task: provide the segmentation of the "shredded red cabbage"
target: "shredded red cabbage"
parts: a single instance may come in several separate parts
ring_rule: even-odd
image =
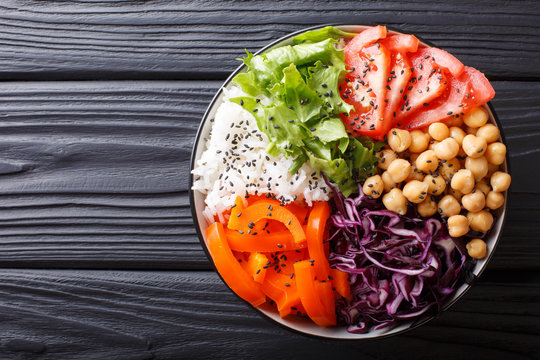
[[[330,238],[331,247],[329,260],[332,267],[350,273],[351,299],[338,299],[336,306],[338,317],[348,326],[347,330],[352,333],[362,333],[374,329],[379,329],[396,324],[401,320],[414,318],[424,314],[440,313],[444,302],[462,280],[460,273],[467,258],[458,248],[448,233],[446,225],[439,216],[423,219],[417,215],[412,205],[404,217],[384,209],[381,200],[375,200],[365,195],[359,185],[359,196],[345,198],[335,185],[327,182],[333,189],[333,202],[334,210],[331,220],[333,227]]]

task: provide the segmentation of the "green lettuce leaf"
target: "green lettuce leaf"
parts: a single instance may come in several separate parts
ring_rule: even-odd
[[[272,155],[283,154],[294,159],[289,171],[294,174],[307,161],[316,173],[321,171],[332,181],[337,184],[346,196],[357,190],[356,180],[361,180],[373,171],[376,159],[373,154],[377,146],[371,140],[349,138],[339,114],[348,114],[354,108],[342,100],[338,88],[347,72],[343,52],[335,47],[338,38],[357,35],[330,27],[301,34],[293,38],[296,44],[279,47],[257,56],[249,53],[243,60],[247,68],[247,72],[236,75],[232,82],[241,87],[246,96],[229,99],[241,106],[255,117],[258,128],[268,136],[270,143],[265,151]]]
[[[336,40],[343,37],[353,37],[357,35],[357,33],[345,32],[339,29],[332,26],[328,26],[321,29],[309,31],[298,35],[293,38],[294,43],[297,44],[308,42],[318,42],[330,38]]]

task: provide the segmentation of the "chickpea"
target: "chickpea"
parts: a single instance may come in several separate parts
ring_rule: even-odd
[[[424,201],[427,196],[428,187],[427,183],[422,182],[417,180],[410,180],[403,188],[403,194],[410,202],[418,204]]]
[[[387,171],[390,175],[394,182],[400,182],[405,180],[409,176],[411,165],[407,160],[401,159],[395,159],[389,166]]]
[[[485,210],[482,210],[478,212],[468,212],[467,217],[469,221],[470,228],[475,231],[483,232],[484,233],[488,231],[491,227],[493,223],[493,217],[490,212]]]
[[[438,195],[442,194],[446,187],[445,179],[441,176],[426,175],[424,179],[424,182],[428,184],[428,194],[433,195]]]
[[[481,156],[483,157],[475,158],[467,157],[465,161],[465,168],[471,171],[476,181],[480,180],[486,176],[488,172],[488,162],[485,156]]]
[[[458,190],[464,194],[468,194],[474,189],[475,181],[471,171],[466,169],[461,169],[452,177],[451,184],[451,188]]]
[[[509,174],[499,171],[497,171],[491,176],[490,181],[492,189],[497,192],[502,192],[508,189],[510,185],[511,181],[511,177]]]
[[[483,209],[486,201],[485,196],[482,192],[476,191],[473,190],[473,192],[469,194],[464,195],[461,200],[463,207],[467,210],[473,212],[477,212]]]
[[[498,128],[495,125],[491,124],[486,124],[478,129],[476,136],[483,137],[486,141],[488,144],[494,142],[498,140],[500,136],[500,132]]]
[[[446,194],[451,195],[459,202],[460,202],[463,196],[463,192],[462,194],[459,190],[452,189],[451,187],[447,187]]]
[[[439,143],[439,141],[433,140],[431,140],[428,146],[428,150],[432,150],[433,151],[435,150],[435,146]]]
[[[464,117],[463,118],[464,123],[468,126],[474,128],[478,128],[486,124],[489,118],[488,114],[483,108],[477,107],[478,108],[473,108],[470,112],[466,113]]]
[[[490,164],[488,160],[488,172],[486,176],[488,178],[490,178],[495,172],[499,171],[499,165]]]
[[[503,143],[499,142],[495,142],[488,145],[486,153],[486,159],[487,159],[489,163],[496,165],[500,165],[504,162],[506,154],[506,147]]]
[[[387,172],[389,171],[385,171],[381,176],[382,180],[384,184],[384,191],[388,192],[392,189],[395,188],[399,188],[399,186],[400,184],[393,181],[391,175]]]
[[[434,139],[438,141],[441,141],[445,139],[449,136],[449,130],[446,124],[445,124],[441,122],[436,122],[431,124],[430,123],[428,130],[429,135]]]
[[[378,167],[384,170],[387,170],[391,162],[392,162],[399,157],[397,155],[393,150],[389,149],[384,149],[380,151],[379,151],[376,155],[379,160],[378,163]]]
[[[386,193],[383,197],[383,203],[387,209],[396,213],[400,215],[405,215],[407,211],[407,198],[403,194],[401,190],[397,188],[395,188]]]
[[[437,169],[438,165],[438,159],[435,155],[434,151],[432,150],[426,150],[420,154],[416,160],[416,167],[420,170],[427,173],[427,172],[431,171],[433,172]]]
[[[425,173],[424,173],[417,169],[415,165],[411,165],[409,176],[407,177],[406,181],[416,180],[421,181],[423,181]]]
[[[459,154],[455,157],[458,157],[460,159],[464,159],[468,156],[467,155],[461,146],[458,153]]]
[[[424,131],[418,130],[414,130],[410,132],[411,139],[411,143],[409,147],[409,151],[413,153],[420,153],[427,149],[429,142],[430,138],[429,134],[422,132]]]
[[[461,117],[452,117],[446,120],[445,119],[445,124],[449,127],[460,127],[463,125],[463,121]]]
[[[504,204],[504,195],[503,195],[499,192],[493,191],[491,191],[487,194],[486,199],[486,206],[491,209],[494,210],[499,208],[500,207]]]
[[[478,130],[478,128],[474,128],[467,126],[465,128],[466,133],[472,135],[476,135],[476,134]]]
[[[466,246],[469,256],[476,259],[483,259],[486,255],[487,251],[486,244],[483,240],[476,238],[477,239],[473,239],[466,244]]]
[[[394,128],[388,132],[387,136],[388,144],[395,152],[399,153],[404,151],[408,149],[411,144],[412,140],[410,134],[407,130],[403,130]]]
[[[441,167],[439,170],[439,174],[441,174],[445,180],[451,180],[454,175],[461,169],[461,165],[458,159],[454,157],[454,159],[443,161],[441,161]]]
[[[449,217],[459,214],[461,210],[461,206],[456,198],[451,195],[445,195],[440,201],[439,199],[438,208],[438,212],[442,215]]]
[[[420,215],[424,217],[429,217],[433,215],[437,212],[437,204],[430,195],[428,198],[422,202],[417,205],[417,210]]]
[[[375,199],[379,198],[381,195],[384,189],[384,184],[382,179],[380,175],[375,175],[366,179],[363,186],[363,192],[367,195]]]
[[[469,134],[469,135],[465,136],[463,140],[462,145],[463,149],[467,155],[473,158],[477,158],[484,155],[484,154],[487,149],[487,143],[484,138]]]
[[[449,136],[455,140],[461,147],[463,139],[466,135],[466,133],[459,127],[454,126],[449,129],[450,133],[450,135]]]
[[[460,147],[456,140],[452,138],[447,138],[435,145],[434,150],[435,154],[439,159],[448,160],[455,158],[458,154]]]
[[[476,191],[479,191],[483,193],[486,197],[491,190],[491,187],[488,185],[486,181],[482,179],[483,180],[481,180],[477,182],[475,187]]]
[[[466,217],[462,215],[454,215],[448,218],[448,229],[450,236],[455,237],[460,237],[468,233],[469,231],[469,225],[467,217]]]

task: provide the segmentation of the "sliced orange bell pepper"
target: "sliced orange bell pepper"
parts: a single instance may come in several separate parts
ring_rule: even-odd
[[[268,261],[267,256],[258,252],[251,252],[248,259],[247,263],[250,273],[255,281],[261,284],[264,282],[265,276],[267,271],[264,267]]]
[[[305,206],[301,206],[293,202],[288,203],[282,206],[280,201],[272,199],[259,199],[259,200],[248,203],[251,205],[256,204],[260,202],[270,202],[276,206],[281,206],[285,208],[290,211],[297,217],[301,224],[304,224],[307,216],[311,209]]]
[[[293,238],[291,232],[287,230],[278,232],[270,232],[269,234],[262,230],[255,231],[255,229],[250,233],[256,235],[242,234],[235,230],[225,229],[225,234],[229,245],[232,250],[246,252],[270,252],[292,250],[304,248],[307,246],[306,242],[300,243],[295,243]]]
[[[295,279],[289,276],[269,269],[264,282],[262,285],[262,289],[265,294],[276,303],[279,313],[282,318],[290,314],[295,312],[292,308],[300,302],[300,298],[299,297]]]
[[[238,216],[238,214],[242,213],[243,209],[245,208],[243,199],[239,196],[237,196],[235,200],[234,204],[230,210],[230,214],[229,223],[227,226],[230,230],[231,228],[229,224],[230,224],[230,219],[234,218]]]
[[[311,260],[304,260],[294,264],[295,275],[298,291],[302,304],[310,318],[319,326],[331,326],[336,324],[335,303],[330,282],[322,282],[315,280],[316,274]]]
[[[318,280],[327,280],[330,274],[330,269],[323,241],[324,241],[325,233],[326,223],[330,215],[330,207],[327,202],[315,202],[308,219],[306,230],[306,234],[309,254],[311,259],[315,260],[314,263],[315,272]]]
[[[293,213],[282,206],[275,206],[275,204],[270,201],[261,201],[249,206],[233,216],[231,212],[231,217],[229,220],[228,229],[244,231],[246,234],[256,222],[262,219],[269,219],[276,220],[284,224],[291,233],[295,242],[298,243],[305,241],[306,235],[299,220]]]
[[[350,275],[346,272],[343,272],[337,269],[331,268],[330,271],[332,279],[332,283],[337,293],[342,296],[346,298],[350,298],[350,285],[348,280]]]
[[[238,295],[245,300],[249,302],[254,306],[258,306],[266,301],[266,297],[262,291],[260,285],[244,270],[242,266],[235,257],[228,245],[222,223],[216,222],[209,226],[206,233],[208,248],[217,269],[219,273],[230,288]]]

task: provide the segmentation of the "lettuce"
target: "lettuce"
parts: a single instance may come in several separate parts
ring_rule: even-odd
[[[306,161],[316,171],[324,173],[332,182],[336,183],[344,194],[349,194],[357,189],[356,182],[370,175],[374,167],[376,146],[370,141],[361,142],[349,137],[339,115],[348,113],[354,108],[341,99],[338,86],[346,74],[346,70],[343,51],[336,49],[337,38],[354,35],[332,27],[328,27],[298,35],[293,39],[296,45],[283,46],[255,56],[249,53],[243,60],[248,70],[235,76],[233,82],[241,87],[246,96],[229,99],[252,113],[256,120],[258,128],[268,136],[270,143],[266,150],[271,155],[283,154],[295,158],[289,171],[294,174]],[[263,98],[271,98],[271,104],[265,106]]]

